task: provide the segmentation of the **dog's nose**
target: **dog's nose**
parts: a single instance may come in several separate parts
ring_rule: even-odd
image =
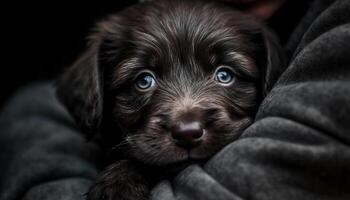
[[[177,145],[184,147],[189,148],[193,147],[199,144],[200,140],[204,133],[204,129],[199,121],[178,121],[171,129],[171,134],[172,136],[175,140]]]

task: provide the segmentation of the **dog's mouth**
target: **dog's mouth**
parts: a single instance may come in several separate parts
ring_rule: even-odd
[[[174,163],[189,162],[200,160],[203,160],[210,156],[208,155],[201,155],[198,153],[196,148],[192,148],[194,149],[182,149],[178,151],[182,151],[184,152],[182,158],[178,159],[179,160],[174,160]],[[200,146],[197,147],[200,148]]]
[[[175,168],[189,166],[187,165],[193,164],[197,164],[202,163],[213,155],[216,151],[216,150],[211,149],[207,149],[208,147],[206,143],[205,145],[205,141],[198,141],[198,145],[196,147],[188,148],[187,148],[183,146],[176,145],[176,143],[174,143],[175,148],[173,153],[177,155],[177,156],[172,159],[169,160],[167,164],[164,165],[168,166],[175,167]]]
[[[206,160],[212,156],[227,144],[237,138],[237,133],[233,127],[230,127],[231,131],[225,130],[221,127],[204,127],[202,136],[195,132],[199,129],[194,125],[186,130],[181,130],[181,133],[176,133],[179,135],[173,135],[169,130],[165,130],[156,126],[157,128],[149,126],[143,129],[136,135],[132,137],[133,139],[128,140],[130,148],[130,156],[135,158],[146,164],[150,164],[156,166],[166,166],[170,165],[176,168],[189,165],[189,164],[203,162],[201,161]]]
[[[232,120],[223,109],[219,112],[217,108],[214,112],[206,112],[199,115],[195,115],[191,113],[182,114],[180,118],[174,118],[177,120],[169,120],[169,117],[149,117],[146,124],[137,130],[135,134],[130,136],[131,140],[127,140],[130,147],[130,156],[135,158],[146,164],[158,166],[174,165],[175,166],[185,166],[192,163],[196,163],[209,158],[226,145],[238,138],[243,128],[246,127],[249,121],[245,117]]]

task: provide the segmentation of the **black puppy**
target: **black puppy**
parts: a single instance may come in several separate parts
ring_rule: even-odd
[[[263,25],[252,18],[224,4],[206,1],[172,0],[160,0],[133,6],[99,23],[95,31],[90,38],[89,48],[62,77],[58,84],[57,93],[60,100],[65,104],[84,132],[91,135],[98,134],[104,141],[105,146],[118,150],[118,159],[105,170],[88,193],[87,199],[147,199],[151,185],[167,171],[177,167],[206,159],[229,143],[238,138],[242,132],[253,120],[260,102],[276,80],[284,66],[282,50],[273,36],[265,29]]]

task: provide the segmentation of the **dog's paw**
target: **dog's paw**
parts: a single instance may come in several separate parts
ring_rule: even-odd
[[[149,188],[148,184],[146,180],[132,164],[130,161],[124,160],[116,163],[107,168],[99,177],[94,185],[90,189],[87,194],[87,200],[144,200],[148,199],[149,195]]]

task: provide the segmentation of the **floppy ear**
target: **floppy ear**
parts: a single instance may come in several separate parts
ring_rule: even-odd
[[[89,47],[86,51],[60,78],[56,84],[56,94],[58,98],[66,107],[76,121],[81,130],[89,136],[97,132],[101,121],[103,106],[103,79],[101,70],[98,65],[98,57],[99,41],[96,39],[91,42]]]
[[[263,88],[262,89],[262,94],[264,98],[272,88],[286,67],[286,58],[285,53],[282,47],[279,42],[278,38],[270,31],[265,28],[262,28],[262,42],[264,46],[262,57],[260,57],[260,64],[262,83]]]

